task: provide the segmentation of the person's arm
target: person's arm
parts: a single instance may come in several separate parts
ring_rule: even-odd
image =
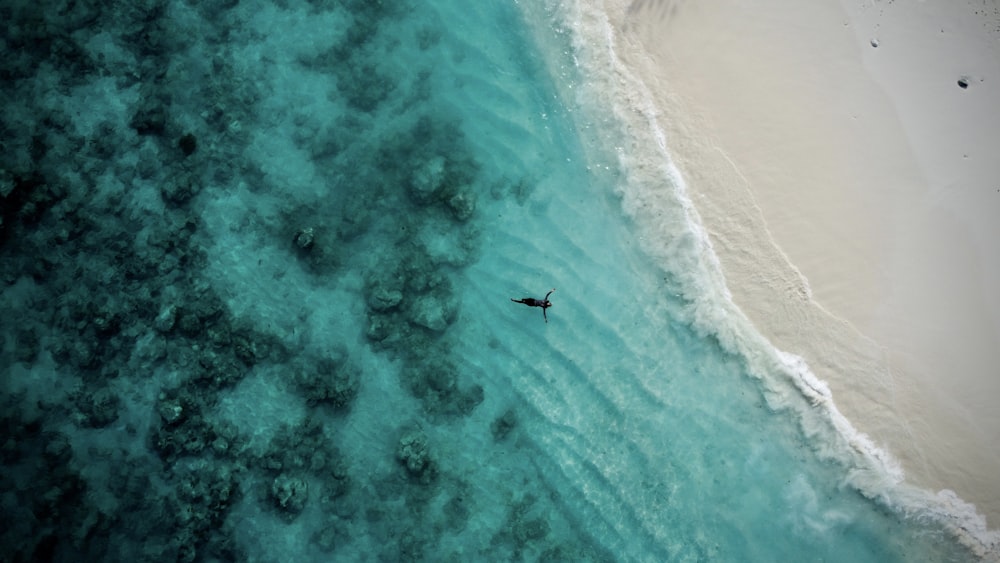
[[[553,288],[546,294],[544,300],[548,300],[548,298],[551,294],[553,292],[557,289]]]

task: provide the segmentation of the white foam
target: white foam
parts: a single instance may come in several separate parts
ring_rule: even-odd
[[[763,337],[733,302],[720,265],[680,173],[670,158],[669,141],[657,122],[658,112],[646,84],[623,64],[616,50],[619,45],[607,13],[591,3],[568,0],[546,10],[557,22],[557,34],[569,29],[574,48],[573,57],[585,79],[576,84],[559,86],[583,108],[586,115],[597,116],[613,113],[615,120],[582,124],[580,133],[591,152],[615,152],[624,176],[617,187],[624,209],[640,230],[643,249],[673,277],[686,304],[681,315],[699,334],[717,339],[724,349],[743,358],[749,373],[761,382],[771,408],[793,409],[805,434],[820,457],[837,461],[847,469],[845,480],[858,491],[901,512],[939,522],[983,558],[995,559],[1000,553],[1000,534],[987,529],[984,518],[949,490],[935,493],[906,483],[899,461],[852,425],[838,410],[828,385],[816,377],[802,358],[780,351]]]

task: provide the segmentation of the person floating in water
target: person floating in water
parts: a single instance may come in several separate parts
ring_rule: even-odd
[[[524,304],[530,307],[541,307],[546,324],[547,322],[547,316],[546,309],[553,304],[547,299],[551,293],[555,291],[555,287],[547,293],[543,299],[537,299],[529,297],[518,299],[511,298],[512,302]]]

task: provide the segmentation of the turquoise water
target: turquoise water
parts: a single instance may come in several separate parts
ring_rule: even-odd
[[[848,445],[804,394],[761,371],[751,356],[775,353],[732,346],[729,327],[709,325],[696,311],[719,298],[687,263],[702,259],[685,222],[675,223],[674,264],[650,254],[648,234],[628,208],[635,175],[622,151],[620,123],[574,96],[599,70],[580,66],[576,45],[584,38],[560,9],[503,2],[152,2],[97,15],[81,7],[37,15],[30,7],[8,8],[8,44],[23,56],[9,65],[4,129],[21,131],[3,164],[4,372],[3,560],[476,561],[961,561],[970,559],[938,519],[853,484]],[[540,297],[553,288],[548,317],[509,298]],[[680,208],[660,210],[674,222]]]

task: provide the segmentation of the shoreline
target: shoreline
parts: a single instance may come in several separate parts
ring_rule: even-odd
[[[912,30],[941,19],[923,7],[842,6],[835,1],[808,6],[777,0],[749,8],[731,0],[707,6],[692,2],[633,2],[617,30],[644,53],[633,62],[655,96],[670,149],[689,186],[691,198],[711,238],[735,302],[777,348],[803,357],[818,377],[829,384],[838,408],[854,426],[898,459],[909,483],[934,491],[951,490],[975,507],[993,529],[1000,521],[1000,492],[994,478],[1000,466],[1000,420],[989,400],[1000,395],[995,366],[1000,365],[1000,312],[987,288],[1000,286],[1000,260],[989,255],[989,240],[1000,240],[1000,231],[988,221],[1000,204],[989,188],[1000,172],[988,156],[1000,147],[1000,126],[993,130],[985,100],[1000,98],[993,81],[1000,79],[999,64],[988,59],[998,47],[981,36],[993,33],[980,16],[963,12],[946,20],[962,31],[933,37],[937,45]],[[924,80],[941,82],[941,88],[918,88]],[[950,55],[965,53],[961,66]],[[944,6],[944,12],[972,9]],[[966,90],[956,82],[967,75]]]

